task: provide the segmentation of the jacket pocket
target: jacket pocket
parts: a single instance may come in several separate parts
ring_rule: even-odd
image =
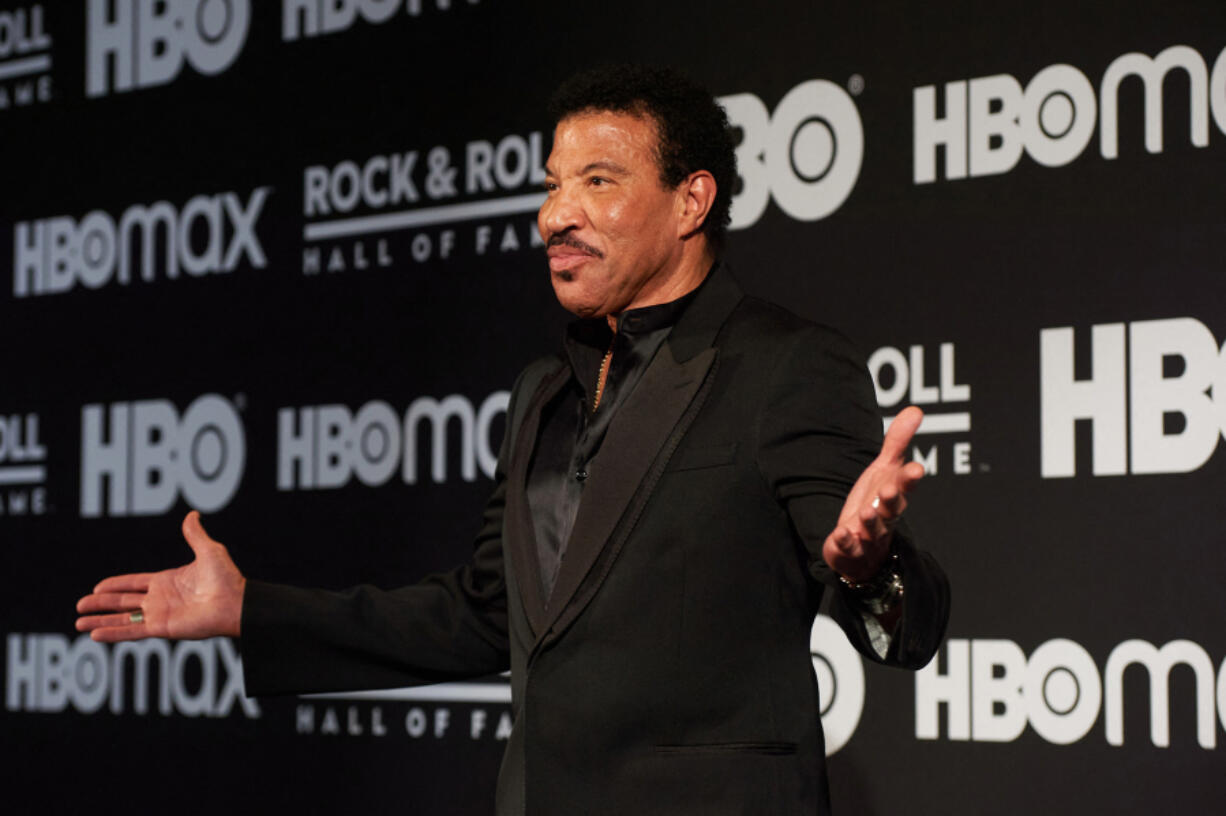
[[[735,461],[737,446],[736,442],[722,445],[692,447],[678,451],[670,460],[667,471],[676,471],[713,467],[731,464]]]
[[[656,753],[677,755],[746,753],[751,754],[780,755],[792,755],[797,753],[797,743],[776,741],[740,741],[734,742],[699,743],[689,744],[662,744],[654,746]]]

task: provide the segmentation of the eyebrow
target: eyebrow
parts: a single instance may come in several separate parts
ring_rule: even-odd
[[[606,160],[599,160],[586,165],[576,174],[582,176],[596,170],[601,170],[615,174],[625,176],[630,175],[630,171],[623,166],[614,162]],[[547,165],[544,169],[547,176],[556,176],[557,174],[552,168]]]
[[[629,170],[622,166],[612,161],[602,160],[603,161],[592,162],[587,165],[580,171],[579,175],[585,175],[594,170],[602,170],[621,175],[629,175]]]

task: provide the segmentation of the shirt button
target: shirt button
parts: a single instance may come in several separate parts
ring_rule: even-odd
[[[584,469],[581,468],[575,472],[575,479],[581,482],[585,481],[588,477],[588,472]]]

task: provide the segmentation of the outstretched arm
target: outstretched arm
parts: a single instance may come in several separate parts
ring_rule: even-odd
[[[231,559],[225,546],[209,537],[201,524],[198,511],[191,511],[182,522],[182,532],[196,558],[186,565],[158,572],[114,576],[101,581],[90,594],[79,600],[76,607],[80,616],[75,624],[78,631],[89,632],[94,641],[111,642],[157,637],[199,639],[217,636],[239,637],[243,598],[246,580]]]
[[[808,551],[810,574],[835,592],[830,612],[864,656],[893,665],[917,668],[925,664],[939,646],[949,611],[948,582],[932,557],[916,547],[902,517],[910,491],[922,475],[922,465],[904,462],[922,415],[918,409],[904,410],[892,423],[884,443],[873,384],[861,357],[843,336],[816,327],[798,335],[794,343],[781,349],[762,421],[759,460],[770,485]],[[852,590],[847,583],[870,585]],[[876,596],[879,588],[890,593]]]

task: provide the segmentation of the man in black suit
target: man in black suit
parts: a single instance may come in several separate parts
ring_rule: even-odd
[[[922,467],[903,458],[921,415],[916,408],[899,414],[882,444],[872,385],[859,358],[842,336],[743,294],[719,258],[736,168],[727,120],[711,96],[670,72],[620,67],[577,76],[554,97],[557,125],[539,223],[558,300],[577,316],[561,354],[532,364],[516,381],[491,498],[470,564],[398,590],[314,591],[246,580],[192,512],[183,525],[197,560],[180,569],[107,579],[79,603],[79,628],[99,638],[241,636],[248,694],[336,690],[426,683],[511,669],[515,723],[498,782],[498,813],[562,814],[809,813],[829,811],[818,693],[808,651],[809,631],[824,592],[833,592],[832,613],[857,648],[871,660],[911,668],[923,666],[938,648],[948,614],[948,586],[937,564],[912,545],[899,519]]]

